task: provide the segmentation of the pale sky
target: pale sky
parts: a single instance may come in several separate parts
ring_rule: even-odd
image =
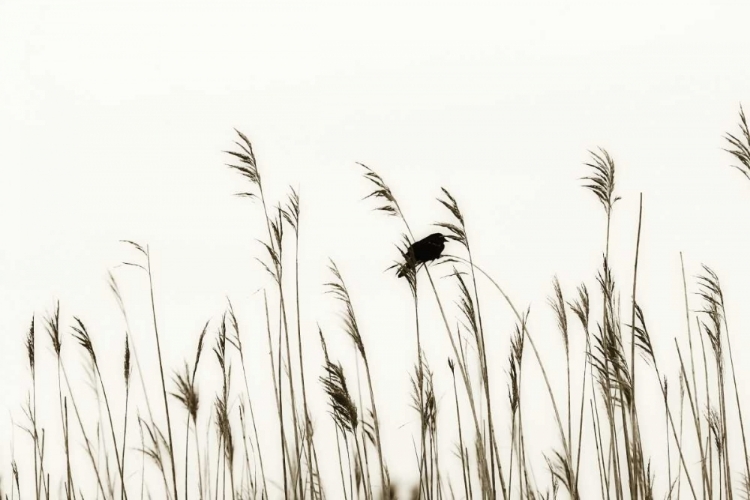
[[[638,294],[669,376],[677,386],[673,337],[686,341],[679,252],[684,252],[689,279],[706,262],[718,272],[724,286],[735,354],[750,349],[743,299],[750,293],[747,218],[750,213],[750,183],[732,168],[722,135],[736,130],[740,103],[750,107],[749,4],[737,2],[517,2],[512,5],[425,3],[402,4],[199,2],[49,2],[0,0],[0,235],[0,365],[4,411],[0,423],[0,477],[9,486],[12,435],[19,458],[30,446],[28,437],[10,421],[19,422],[30,382],[23,341],[32,313],[40,320],[60,299],[67,344],[63,348],[82,404],[92,404],[77,364],[83,353],[68,335],[73,314],[88,324],[99,358],[108,360],[104,380],[122,406],[121,360],[124,325],[105,278],[111,268],[120,282],[143,364],[155,362],[146,281],[136,270],[114,266],[137,257],[120,239],[148,244],[152,251],[158,319],[170,371],[192,356],[201,326],[211,318],[211,343],[228,296],[238,313],[253,366],[251,390],[272,461],[276,423],[268,367],[261,288],[274,289],[256,261],[265,233],[259,204],[232,196],[248,185],[225,167],[237,128],[251,138],[271,202],[284,202],[289,184],[301,191],[301,316],[316,423],[323,444],[333,433],[317,378],[322,372],[316,325],[323,327],[335,358],[351,365],[351,347],[340,327],[333,298],[323,293],[329,256],[337,262],[350,289],[374,373],[387,461],[395,480],[411,482],[417,477],[413,451],[417,418],[410,408],[409,377],[415,358],[412,304],[406,285],[383,271],[394,260],[402,226],[373,211],[357,161],[381,173],[401,202],[418,238],[434,231],[430,224],[447,216],[435,199],[442,185],[452,192],[464,210],[477,262],[499,280],[520,308],[532,306],[531,328],[543,346],[545,359],[558,374],[563,367],[562,346],[546,301],[557,273],[568,296],[582,280],[593,290],[604,242],[605,218],[594,196],[580,188],[589,149],[605,147],[616,160],[618,195],[612,230],[613,268],[628,311],[639,194],[645,198]],[[452,388],[445,360],[452,353],[426,286],[421,314],[442,407],[445,469],[455,471]],[[491,370],[499,401],[506,405],[508,342],[515,318],[486,282],[480,288],[490,327]],[[60,432],[55,387],[54,359],[45,333],[39,327],[40,398],[40,418],[52,435]],[[528,357],[528,419],[545,418],[549,411],[533,358]],[[199,371],[206,423],[211,396],[218,387],[218,367],[210,350]],[[535,465],[543,472],[541,454],[555,438],[541,420]],[[333,499],[338,494],[337,469],[331,462],[323,472]],[[508,436],[509,420],[503,405],[496,425]],[[49,456],[62,457],[57,437],[49,437]],[[449,303],[456,289],[443,279],[444,300]],[[172,406],[182,436],[184,412]],[[750,371],[742,364],[739,376],[750,381]],[[665,447],[655,445],[655,461]],[[663,435],[663,421],[652,432]]]

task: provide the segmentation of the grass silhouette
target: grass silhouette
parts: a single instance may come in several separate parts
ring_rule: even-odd
[[[646,317],[658,306],[639,302],[638,292],[643,200],[641,195],[632,267],[633,289],[620,290],[610,263],[611,219],[618,202],[615,159],[604,149],[590,151],[582,187],[593,193],[604,210],[605,240],[595,290],[583,283],[569,293],[555,276],[549,301],[561,342],[564,374],[551,371],[540,353],[542,336],[529,328],[529,312],[518,307],[504,288],[475,261],[469,229],[457,197],[444,188],[436,198],[446,217],[434,223],[455,245],[437,261],[403,270],[413,300],[414,320],[403,328],[416,345],[411,388],[412,408],[420,422],[415,436],[413,465],[419,479],[399,497],[431,500],[450,498],[514,499],[583,498],[582,484],[593,485],[601,498],[614,500],[667,498],[718,499],[749,498],[750,468],[740,389],[720,278],[708,265],[691,281],[683,272],[686,330],[673,341],[680,368],[667,374],[655,354]],[[41,321],[32,317],[24,342],[32,381],[21,427],[28,435],[33,462],[10,462],[8,479],[0,497],[7,499],[162,498],[171,499],[392,499],[400,496],[390,474],[382,437],[392,431],[378,418],[378,407],[386,404],[387,395],[376,393],[373,381],[381,367],[371,364],[362,334],[370,325],[361,324],[354,305],[365,292],[346,280],[341,269],[330,260],[326,288],[340,308],[342,329],[351,343],[357,374],[348,373],[340,361],[329,357],[324,331],[303,329],[300,317],[300,234],[304,221],[297,189],[276,205],[267,197],[250,139],[238,131],[229,166],[245,179],[239,196],[258,199],[265,229],[261,242],[265,253],[256,259],[275,284],[264,292],[266,331],[276,411],[275,462],[261,446],[250,381],[254,371],[246,357],[248,339],[264,337],[241,329],[231,301],[220,319],[206,323],[198,335],[194,358],[175,370],[163,365],[149,247],[128,241],[137,258],[125,263],[146,277],[159,374],[160,401],[150,401],[138,351],[154,346],[136,346],[117,281],[110,273],[109,284],[126,324],[124,360],[103,359],[94,333],[77,316],[65,325],[59,305]],[[64,452],[47,449],[37,404],[37,373],[49,368],[38,363],[40,323],[45,330],[56,359],[57,407],[47,421],[59,420]],[[439,321],[450,346],[450,386],[437,388],[433,370],[446,370],[446,359],[429,359],[424,350],[420,300],[436,299]],[[391,188],[373,168],[360,164],[376,212],[395,219],[400,227],[400,258],[415,238],[407,218]],[[516,321],[506,365],[507,380],[492,379],[490,365],[497,362],[486,346],[487,337],[502,335],[481,313],[489,305],[509,308]],[[549,399],[556,436],[541,453],[527,446],[524,424],[524,403],[529,397]],[[70,379],[62,352],[73,340],[85,351],[84,362],[100,409],[93,425],[77,404],[81,381]],[[750,180],[750,136],[744,111],[740,109],[739,134],[726,133],[727,151],[738,164],[732,165]],[[197,382],[206,370],[205,350],[211,345],[221,376],[212,395],[199,394]],[[105,386],[99,366],[115,362],[123,364],[123,390]],[[330,425],[335,433],[335,457],[321,457],[316,426]],[[526,371],[539,369],[547,394],[527,394],[522,383]],[[313,393],[326,398],[330,415],[314,419],[309,401]],[[324,356],[323,366],[311,366],[303,355],[319,345]],[[644,403],[662,409],[663,421],[643,417]],[[666,463],[655,466],[647,453],[663,446]],[[572,354],[575,336],[585,345],[581,365]],[[136,379],[143,390],[144,405],[130,400]],[[664,437],[662,443],[645,442],[646,427]],[[451,284],[452,294],[435,285],[438,274]],[[184,434],[184,457],[176,456],[175,441]],[[499,293],[480,297],[478,281]],[[506,433],[497,421],[506,408],[509,427]],[[51,462],[64,464],[58,477],[49,473]],[[742,453],[730,454],[730,440],[741,442]],[[322,468],[335,473],[335,482],[323,482]],[[112,414],[112,401],[122,402],[123,415]],[[691,290],[696,292],[700,308],[689,308]],[[554,391],[552,378],[564,380],[564,391]],[[650,387],[658,388],[657,396],[643,403]],[[659,474],[667,487],[656,491],[655,475]],[[364,369],[365,390],[360,385],[359,367]],[[439,454],[447,443],[456,453]],[[278,324],[271,325],[271,312],[278,314]],[[70,426],[70,406],[78,428]],[[439,411],[452,417],[438,420]]]

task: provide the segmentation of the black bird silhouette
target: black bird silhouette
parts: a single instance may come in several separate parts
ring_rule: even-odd
[[[418,241],[414,242],[406,251],[404,255],[405,261],[399,268],[398,277],[405,277],[408,271],[414,269],[419,265],[436,259],[440,257],[445,247],[445,243],[447,239],[442,233],[434,233]]]

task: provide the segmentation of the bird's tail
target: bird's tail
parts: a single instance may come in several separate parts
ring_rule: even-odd
[[[397,276],[400,278],[407,276],[407,274],[411,272],[415,269],[415,264],[413,263],[408,260],[399,266]]]
[[[407,276],[407,274],[414,271],[417,266],[417,262],[414,255],[413,250],[410,249],[405,252],[402,252],[404,259],[403,263],[397,265],[398,267],[398,271],[397,275],[399,278]]]
[[[399,269],[397,275],[400,278],[405,277],[408,271],[409,271],[409,267],[407,263],[405,263],[401,265],[400,264]]]

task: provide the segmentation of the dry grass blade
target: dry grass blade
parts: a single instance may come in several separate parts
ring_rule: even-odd
[[[235,131],[241,140],[234,142],[239,147],[240,151],[226,151],[224,152],[231,155],[239,162],[235,164],[227,164],[231,169],[235,170],[249,180],[252,184],[257,185],[260,183],[260,178],[252,145],[248,138],[236,128]],[[240,196],[251,197],[256,196],[251,193],[241,193]]]
[[[724,434],[722,423],[719,414],[715,408],[709,408],[706,413],[705,417],[712,435],[714,438],[714,444],[720,457],[722,455],[724,448],[723,444]]]
[[[468,324],[463,326],[472,333],[480,351],[482,348],[479,328],[474,300],[462,275],[455,267],[452,274],[457,280],[459,287],[459,297],[457,304],[463,318]]]
[[[332,416],[335,422],[341,429],[350,433],[354,433],[358,425],[358,412],[347,386],[345,374],[341,365],[327,360],[324,367],[326,374],[319,378],[328,397]]]
[[[597,278],[604,300],[604,307],[603,322],[598,325],[598,334],[593,335],[593,348],[589,355],[592,366],[596,372],[598,381],[606,399],[611,400],[617,404],[630,404],[632,400],[632,384],[630,372],[622,342],[619,317],[615,308],[614,291],[615,287],[610,268],[605,257],[602,268],[598,273]]]
[[[125,345],[123,365],[124,379],[127,386],[129,383],[131,371],[131,354],[128,337],[126,334],[125,339]]]
[[[655,359],[652,345],[649,333],[647,329],[644,314],[640,305],[636,303],[635,308],[637,323],[636,325],[627,325],[633,327],[635,333],[636,345],[642,353],[643,357],[647,362],[652,363]]]
[[[281,245],[283,236],[282,211],[278,209],[277,217],[273,219],[269,217],[267,223],[269,233],[270,243],[267,243],[261,240],[257,240],[266,250],[271,261],[272,267],[259,258],[256,259],[273,279],[279,287],[281,287],[282,265]]]
[[[702,327],[711,343],[719,369],[723,369],[722,333],[721,335],[723,295],[718,277],[714,271],[707,266],[703,266],[704,274],[697,276],[699,288],[698,294],[703,300],[704,304],[700,312],[704,313],[708,317],[709,323],[701,322]]]
[[[60,311],[59,300],[53,313],[45,318],[46,328],[48,334],[52,343],[55,353],[59,358],[61,350],[60,321]]]
[[[273,241],[275,244],[275,248],[279,249],[278,251],[280,256],[281,250],[281,245],[283,237],[283,210],[277,206],[276,209],[276,217],[272,218],[269,218],[270,227],[272,232],[273,237]],[[279,261],[279,266],[281,265]]]
[[[139,426],[141,430],[145,429],[147,431],[141,435],[149,439],[144,441],[142,447],[136,450],[151,459],[161,474],[164,486],[164,492],[167,499],[171,499],[170,489],[166,477],[166,473],[160,449],[162,445],[168,449],[168,443],[159,428],[154,424],[150,425],[142,417],[138,416]]]
[[[423,355],[421,361],[422,366],[415,365],[414,372],[410,377],[412,388],[412,408],[420,414],[421,420],[427,429],[434,427],[436,422],[436,404],[433,385],[433,375]]]
[[[747,474],[743,474],[741,481],[741,493],[743,496],[744,500],[750,500],[750,478]]]
[[[644,500],[655,500],[654,491],[655,474],[652,470],[651,463],[651,459],[649,459],[646,469],[645,474],[646,478],[646,482],[644,485]],[[670,493],[673,486],[672,484],[670,487]],[[667,496],[669,497],[669,493]]]
[[[239,330],[239,326],[231,301],[227,300],[228,303],[227,308],[227,313],[229,317],[229,321],[231,325],[235,335],[227,334],[226,339],[238,352],[242,357],[241,340]],[[199,349],[202,349],[202,338],[199,338]]]
[[[568,492],[572,492],[574,485],[574,472],[572,466],[566,458],[565,455],[557,451],[553,451],[553,457],[545,457],[545,458],[549,471],[553,477],[553,490],[558,488],[554,485],[558,482],[561,482]],[[555,494],[552,498],[556,498]]]
[[[34,468],[35,488],[36,498],[40,500],[40,491],[39,484],[44,475],[44,429],[42,429],[42,442],[40,447],[37,420],[37,386],[35,362],[35,322],[33,314],[31,322],[25,341],[25,345],[32,378],[32,394],[31,399],[27,405],[27,409],[24,410],[31,425],[31,430],[27,430],[32,438],[34,445]],[[49,496],[49,488],[47,488],[47,496]]]
[[[567,409],[568,437],[568,442],[572,444],[572,399],[570,357],[570,348],[567,313],[565,308],[566,303],[564,299],[559,279],[555,276],[553,281],[554,297],[549,298],[548,301],[555,314],[558,329],[562,337],[565,350],[566,366]],[[554,478],[559,476],[568,491],[572,493],[575,481],[572,466],[572,456],[564,459],[558,454],[560,458],[556,459],[554,470],[551,466],[550,468]],[[567,475],[565,477],[560,477],[561,472]]]
[[[448,231],[448,238],[460,243],[467,250],[471,282],[473,287],[474,300],[463,279],[454,268],[454,275],[459,279],[460,292],[459,307],[463,315],[468,322],[471,330],[475,337],[479,357],[481,376],[481,386],[486,404],[486,419],[489,428],[490,458],[489,462],[491,479],[491,495],[496,497],[495,471],[497,466],[503,498],[507,498],[504,475],[495,436],[494,419],[492,412],[491,392],[483,325],[475,272],[473,264],[473,258],[467,234],[464,217],[456,200],[447,189],[441,188],[445,198],[437,198],[439,202],[452,214],[454,222],[440,222],[435,225]],[[456,258],[448,258],[443,262],[458,262]]]
[[[569,350],[568,322],[567,317],[565,303],[559,281],[556,276],[553,281],[554,297],[549,298],[548,301],[554,312],[559,330],[562,336],[566,352],[570,351]]]
[[[96,356],[90,336],[85,326],[82,322],[78,317],[73,317],[74,321],[76,324],[72,326],[74,333],[74,337],[79,343],[87,352],[94,363],[96,363]]]
[[[140,252],[143,256],[147,256],[148,255],[146,249],[144,249],[144,247],[137,243],[133,241],[129,240],[121,240],[122,243],[125,243],[131,246]]]
[[[439,199],[439,202],[444,205],[463,226],[464,222],[464,218],[459,208],[456,200],[447,189],[441,187],[442,193],[446,196],[447,200]]]
[[[177,388],[176,392],[170,394],[177,399],[183,405],[193,421],[196,421],[199,404],[199,397],[191,376],[191,372],[186,362],[183,373],[179,372],[175,372],[173,379]]]
[[[335,263],[331,260],[329,265],[329,269],[334,276],[334,280],[325,284],[331,294],[343,303],[345,307],[343,314],[344,326],[345,331],[353,341],[359,352],[362,357],[366,358],[365,350],[348,290],[339,270]]]
[[[699,296],[707,302],[716,303],[718,307],[723,302],[723,295],[718,276],[710,267],[703,265],[704,274],[698,276],[697,278],[699,286]]]
[[[273,279],[278,285],[280,282],[279,267],[280,269],[280,257],[274,249],[268,244],[259,240],[258,240],[264,247],[268,253],[272,263],[272,267],[267,264],[262,260],[260,258],[256,258],[256,261],[261,264],[263,268]]]
[[[468,247],[468,241],[464,225],[464,218],[458,206],[456,199],[445,188],[441,188],[442,191],[446,198],[446,199],[438,198],[438,202],[442,204],[453,216],[459,224],[444,222],[435,223],[436,226],[447,230],[448,232],[447,237],[462,244],[464,247]]]
[[[282,211],[283,216],[293,229],[296,234],[299,234],[300,207],[300,201],[298,192],[292,187],[289,188],[291,192],[288,198],[287,205]]]
[[[464,487],[464,491],[466,499],[471,498],[469,485],[470,483],[470,473],[467,454],[464,447],[463,432],[461,421],[460,405],[458,399],[458,395],[455,371],[455,364],[453,360],[449,358],[448,361],[448,365],[451,372],[451,376],[453,384],[454,399],[456,410],[456,418],[458,430],[459,440],[457,447],[458,451],[457,455],[460,457],[462,470],[462,480]]]
[[[219,435],[224,446],[225,457],[229,464],[231,465],[234,455],[234,449],[229,412],[227,397],[221,397],[217,397],[215,401],[216,423],[219,433]],[[228,393],[228,387],[226,389]]]
[[[35,370],[35,319],[33,315],[30,326],[30,327],[25,340],[25,345],[30,368],[33,373]]]
[[[197,346],[192,375],[192,380],[194,381],[196,374],[197,369],[203,350],[205,337],[209,326],[208,320],[204,325],[200,334],[198,344]]]
[[[521,365],[523,354],[524,342],[523,329],[518,325],[516,325],[514,334],[511,338],[511,347],[509,357],[509,398],[511,413],[514,414],[518,411],[520,400],[520,387]]]
[[[586,284],[581,284],[578,288],[578,298],[572,302],[567,303],[569,306],[579,319],[585,331],[588,331],[590,314],[590,299]]]
[[[750,462],[747,451],[747,442],[734,366],[730,339],[725,314],[724,298],[718,276],[709,266],[703,265],[703,274],[698,276],[699,294],[704,303],[701,312],[708,317],[708,323],[700,322],[702,329],[710,341],[714,352],[716,367],[719,405],[720,439],[715,444],[723,446],[723,450],[719,453],[719,465],[724,467],[724,482],[727,498],[732,499],[732,487],[730,457],[728,451],[728,415],[725,391],[725,368],[722,323],[724,324],[733,383],[743,447],[746,474],[750,476]]]
[[[11,464],[12,470],[12,474],[15,484],[16,488],[19,492],[19,496],[20,494],[20,488],[19,473],[16,460],[14,459],[13,459]]]
[[[730,133],[725,134],[725,139],[730,145],[730,149],[724,149],[733,156],[740,162],[742,166],[736,165],[731,166],[740,171],[746,178],[750,179],[750,132],[745,114],[741,104],[739,113],[740,121],[739,123],[741,136],[736,136]]]
[[[591,364],[596,373],[599,384],[605,398],[608,398],[617,405],[630,404],[632,393],[629,370],[621,343],[612,335],[611,331],[607,332],[599,324],[599,334],[594,334],[594,349],[589,355]]]
[[[226,371],[227,364],[226,363],[226,349],[227,339],[226,318],[226,314],[224,314],[220,325],[217,339],[216,344],[214,347],[214,352],[217,358],[219,364],[222,371],[222,375],[224,375]]]
[[[469,273],[475,299],[471,299],[471,294],[463,280],[454,269],[454,273],[459,277],[461,291],[460,308],[463,314],[468,321],[475,336],[479,357],[481,377],[481,387],[486,405],[486,415],[482,417],[488,424],[489,453],[490,457],[489,463],[491,479],[491,496],[497,496],[495,471],[497,470],[503,498],[507,498],[508,494],[496,439],[495,432],[490,382],[483,324],[479,296],[472,252],[470,246],[464,217],[454,196],[446,188],[441,188],[445,198],[438,198],[438,202],[450,212],[455,221],[450,222],[442,222],[435,224],[448,232],[448,238],[458,242],[464,247],[468,255]],[[450,257],[443,262],[457,262],[458,259]]]
[[[346,306],[343,315],[345,331],[352,340],[360,355],[365,368],[365,372],[367,381],[374,427],[375,443],[378,454],[378,460],[382,489],[387,491],[388,487],[388,479],[383,456],[379,424],[376,405],[371,372],[363,341],[355,315],[354,310],[348,290],[339,270],[334,262],[330,261],[329,268],[335,279],[326,285],[330,292]],[[365,462],[367,459],[367,451],[365,446]]]
[[[121,481],[123,498],[127,499],[127,494],[124,487],[125,479],[122,463],[118,448],[107,391],[106,391],[94,348],[89,334],[84,324],[79,318],[74,316],[75,323],[72,327],[74,333],[73,336],[88,353],[93,367],[92,379],[98,379],[104,399],[111,435],[117,467]],[[93,385],[96,382],[92,381]]]
[[[585,164],[593,169],[593,174],[582,179],[589,182],[583,186],[595,194],[603,206],[608,216],[611,214],[613,204],[621,198],[614,196],[615,182],[615,162],[606,150],[599,148],[599,152],[589,151],[592,158],[591,162]]]
[[[382,203],[376,210],[384,212],[389,215],[401,217],[401,213],[398,205],[390,189],[379,175],[369,167],[359,162],[358,163],[365,171],[364,176],[374,187],[373,191],[362,199],[375,198]]]

